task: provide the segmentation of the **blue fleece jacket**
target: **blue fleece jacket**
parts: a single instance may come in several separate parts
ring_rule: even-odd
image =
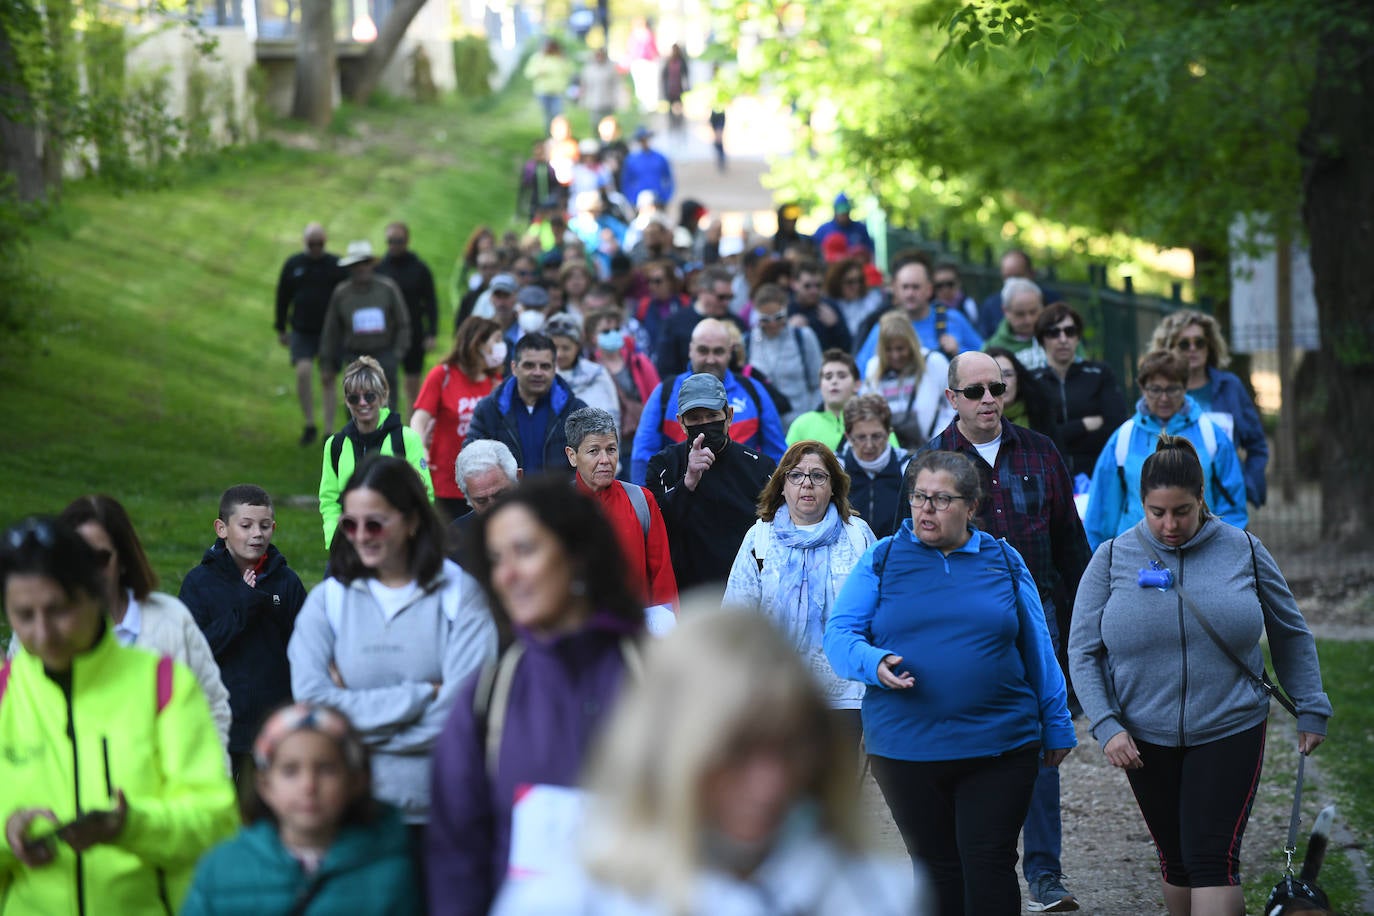
[[[877,541],[862,557],[839,594],[825,629],[824,649],[836,675],[870,685],[861,710],[868,753],[909,761],[950,760],[996,755],[1036,742],[1046,749],[1072,748],[1077,743],[1066,703],[1066,685],[1056,659],[1036,586],[1017,550],[983,531],[972,531],[968,543],[947,555],[918,541],[909,517],[894,536]],[[899,669],[915,676],[915,686],[898,691],[881,687],[877,675],[878,663],[890,653],[903,657]]]
[[[1207,403],[1207,410],[1230,415],[1234,424],[1233,441],[1239,450],[1244,450],[1243,473],[1247,498],[1254,506],[1263,506],[1267,498],[1266,472],[1269,455],[1267,440],[1256,408],[1239,377],[1230,372],[1209,367],[1207,385],[1197,391]]]
[[[1239,528],[1245,528],[1248,523],[1243,476],[1235,448],[1221,427],[1214,424],[1215,453],[1210,455],[1201,425],[1202,410],[1193,398],[1185,397],[1184,406],[1164,423],[1149,412],[1142,398],[1129,425],[1120,427],[1109,437],[1094,467],[1084,523],[1090,546],[1094,550],[1105,541],[1128,530],[1144,517],[1140,489],[1140,477],[1145,460],[1155,451],[1160,435],[1183,436],[1192,442],[1202,463],[1206,482],[1204,494],[1209,509],[1223,520]],[[1117,468],[1117,440],[1124,431],[1131,436],[1123,468]]]

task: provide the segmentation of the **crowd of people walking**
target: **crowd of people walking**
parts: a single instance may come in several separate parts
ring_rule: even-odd
[[[327,562],[302,581],[275,546],[272,496],[250,483],[225,488],[202,562],[183,576],[179,599],[161,593],[128,513],[111,496],[82,496],[56,515],[17,521],[0,541],[0,587],[14,640],[0,678],[0,751],[12,777],[1,781],[0,908],[17,912],[354,913],[1003,914],[1078,910],[1063,873],[1059,765],[1077,744],[1072,718],[1082,714],[1111,764],[1123,768],[1159,853],[1163,898],[1171,916],[1240,914],[1238,853],[1263,754],[1269,697],[1253,689],[1267,635],[1278,675],[1297,708],[1301,752],[1318,747],[1330,714],[1312,637],[1272,556],[1245,526],[1266,495],[1264,434],[1211,316],[1185,310],[1167,317],[1139,365],[1133,414],[1110,366],[1091,359],[1083,315],[1037,282],[1025,252],[1008,252],[995,302],[965,296],[956,266],[910,250],[881,265],[847,194],[809,237],[798,204],[780,206],[775,237],[730,237],[697,199],[680,200],[671,165],[644,127],[620,139],[614,64],[598,53],[582,79],[599,138],[577,141],[561,108],[576,65],[551,41],[529,63],[549,131],[520,173],[516,230],[475,227],[454,268],[452,347],[425,371],[444,323],[434,279],[401,221],[387,225],[385,258],[360,239],[335,258],[317,222],[279,273],[274,326],[290,353],[303,419],[301,446],[322,447],[318,497]],[[856,805],[863,755],[911,858],[897,866],[875,852]],[[688,63],[676,47],[662,68],[663,97],[678,118]],[[639,85],[654,36],[637,28],[630,71]],[[338,383],[348,417],[335,431]],[[325,412],[313,407],[317,361]]]

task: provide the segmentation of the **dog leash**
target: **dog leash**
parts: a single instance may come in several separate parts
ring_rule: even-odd
[[[1296,853],[1301,801],[1304,777],[1306,755],[1299,750],[1296,784],[1287,840],[1284,850],[1286,858],[1285,873],[1291,877],[1293,873],[1293,857]]]

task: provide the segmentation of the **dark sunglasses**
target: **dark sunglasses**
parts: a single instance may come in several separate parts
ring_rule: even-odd
[[[359,393],[355,392],[346,395],[346,402],[351,406],[356,406],[364,402],[370,405],[375,403],[380,399],[380,395],[374,391],[368,391]]]
[[[1182,351],[1201,350],[1206,350],[1208,346],[1205,338],[1201,337],[1190,337],[1186,338],[1180,338],[1176,343],[1176,348]]]
[[[1079,336],[1079,331],[1076,326],[1070,325],[1068,326],[1058,326],[1047,329],[1044,334],[1045,339],[1052,339],[1065,338],[1074,339]]]
[[[9,547],[14,550],[22,549],[29,541],[35,542],[44,549],[51,549],[55,542],[55,534],[52,525],[44,519],[30,518],[20,522],[10,528],[6,533],[6,540]]]
[[[383,533],[390,523],[375,519],[368,519],[360,523],[358,519],[350,516],[344,516],[340,519],[339,526],[347,537],[356,536],[360,528],[369,536],[377,536]]]
[[[957,281],[949,280],[938,281],[933,284],[934,289],[938,290],[945,289],[952,289],[957,285]]]
[[[990,392],[995,397],[1002,397],[1007,392],[1007,384],[999,381],[988,385],[978,384],[973,384],[960,389],[949,389],[961,395],[970,400],[980,401],[986,392]]]

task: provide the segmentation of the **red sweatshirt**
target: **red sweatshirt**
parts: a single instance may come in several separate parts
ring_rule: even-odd
[[[632,593],[639,596],[646,606],[664,604],[676,609],[678,593],[669,550],[668,536],[660,510],[652,494],[645,490],[644,494],[650,518],[650,524],[647,539],[628,495],[618,479],[601,492],[592,491],[579,475],[575,475],[577,488],[598,501],[615,531],[625,557]]]

